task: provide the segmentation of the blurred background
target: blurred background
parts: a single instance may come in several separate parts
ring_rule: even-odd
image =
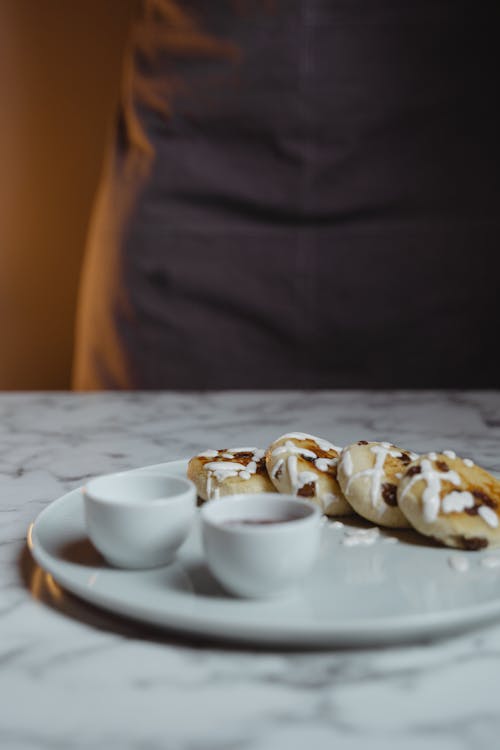
[[[497,99],[498,25],[482,9],[468,17],[467,3],[352,0],[254,0],[188,0],[176,3],[166,0],[0,0],[0,390],[71,388],[77,294],[92,210],[116,116],[127,33],[138,8],[149,23],[146,50],[165,19],[167,44],[157,57],[136,53],[136,71],[155,81],[188,81],[186,96],[181,85],[166,119],[154,103],[136,100],[116,131],[115,158],[102,209],[118,227],[127,202],[126,164],[144,149],[129,136],[139,121],[159,157],[143,199],[137,199],[126,242],[102,220],[93,245],[95,270],[99,271],[102,250],[110,262],[87,289],[85,327],[96,378],[81,377],[81,387],[300,387],[495,387],[499,382],[490,347],[498,316],[499,164]],[[104,329],[97,349],[92,333],[101,331],[91,300],[109,300],[114,328]],[[231,66],[218,41],[232,38],[243,59]],[[214,36],[199,35],[182,14],[192,8]],[[119,372],[124,341],[136,357]],[[129,297],[122,293],[123,279],[132,280]],[[113,267],[115,244],[124,263]],[[269,379],[257,360],[264,360],[274,379]],[[177,372],[168,371],[169,359],[178,363]],[[221,335],[204,346],[214,329]]]
[[[77,286],[89,218],[101,167],[103,152],[115,109],[123,50],[131,3],[123,0],[1,0],[0,5],[0,90],[1,94],[0,137],[0,389],[62,389],[70,387],[70,379]]]

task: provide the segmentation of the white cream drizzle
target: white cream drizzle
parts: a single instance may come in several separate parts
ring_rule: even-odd
[[[482,504],[478,509],[478,513],[481,517],[489,526],[493,528],[497,528],[499,523],[498,517],[494,510],[488,506]]]
[[[462,492],[454,490],[444,497],[441,503],[442,511],[446,514],[454,512],[460,512],[468,508],[473,507],[475,503],[473,495],[467,491]]]
[[[278,440],[286,439],[307,440],[311,440],[315,442],[321,450],[328,451],[333,450],[339,453],[342,449],[341,447],[337,447],[330,442],[322,438],[317,437],[306,433],[298,432],[292,432],[281,436]]]
[[[209,499],[219,499],[220,497],[220,488],[218,487],[212,488],[213,480],[212,475],[209,475],[207,479],[207,494]]]
[[[266,451],[253,447],[248,448],[235,448],[224,451],[215,451],[209,450],[197,456],[211,458],[220,457],[226,459],[222,461],[210,461],[204,464],[204,468],[207,472],[207,478],[206,491],[209,499],[218,499],[220,496],[220,487],[214,485],[214,481],[219,485],[225,480],[232,477],[237,477],[243,480],[249,480],[257,471],[258,462],[264,455]],[[246,465],[239,462],[230,460],[235,458],[235,455],[240,453],[252,453],[252,458]]]
[[[327,472],[330,468],[334,468],[338,462],[338,458],[327,458],[321,457],[315,459],[314,463],[316,467],[319,471]]]
[[[401,455],[401,450],[397,449],[389,443],[384,442],[377,445],[370,446],[370,451],[375,454],[376,458],[373,467],[356,473],[347,474],[349,477],[345,492],[347,494],[353,481],[363,477],[368,477],[370,481],[370,497],[373,508],[381,503],[381,487],[385,477],[384,466],[387,456],[397,457]],[[352,457],[351,459],[351,467],[352,465]],[[348,455],[348,450],[345,455]]]
[[[451,568],[456,571],[462,573],[469,571],[469,562],[465,556],[461,555],[454,555],[449,557],[448,558],[448,563]]]
[[[429,458],[423,459],[420,464],[421,468],[421,472],[412,476],[407,484],[404,488],[401,494],[401,499],[403,499],[415,483],[422,480],[426,483],[426,487],[423,493],[423,512],[424,518],[427,522],[431,523],[436,520],[439,513],[441,502],[440,494],[441,488],[441,480],[445,480],[457,486],[461,485],[461,480],[458,474],[454,471],[450,471],[444,472],[434,469],[430,459],[434,454],[428,454]]]
[[[219,461],[209,462],[204,465],[204,468],[208,471],[220,482],[229,476],[237,476],[239,472],[248,470],[244,464],[227,460],[229,461]]]
[[[341,457],[341,461],[340,465],[347,478],[351,477],[353,473],[353,463],[351,455],[349,450],[346,450]]]
[[[345,546],[357,546],[362,545],[366,546],[375,544],[379,538],[380,534],[378,527],[375,527],[367,529],[358,529],[346,528],[344,532],[344,536],[341,543]]]
[[[308,484],[313,483],[315,487],[315,493],[318,477],[314,472],[308,471],[298,471],[298,460],[296,455],[289,455],[286,460],[288,474],[294,495],[297,494],[301,488]]]
[[[458,474],[452,470],[444,472],[434,469],[430,460],[424,459],[421,463],[422,472],[411,477],[400,496],[404,498],[413,485],[420,480],[425,481],[427,486],[422,495],[424,518],[429,523],[435,521],[441,509],[445,513],[460,512],[468,508],[473,507],[475,503],[473,495],[467,491],[462,492],[452,491],[441,500],[440,493],[442,488],[441,480],[450,482],[456,486],[460,485],[462,480]],[[495,511],[487,505],[479,505],[478,514],[490,527],[497,528],[499,524],[499,518]],[[429,453],[428,459],[437,454]]]
[[[275,464],[272,469],[270,474],[271,478],[275,479],[278,473],[283,466],[284,464],[284,459],[279,459]]]
[[[338,457],[318,457],[313,450],[292,442],[296,440],[313,440],[320,450],[340,452],[341,448],[337,448],[327,441],[307,434],[297,432],[281,436],[278,440],[284,442],[274,448],[271,454],[272,458],[276,460],[270,473],[271,478],[275,479],[280,471],[285,467],[291,487],[291,491],[297,495],[302,488],[309,484],[314,484],[314,494],[321,504],[324,511],[332,502],[338,499],[333,493],[324,493],[318,496],[318,476],[315,472],[308,470],[299,471],[298,462],[298,457],[314,459],[314,466],[319,471],[325,472],[337,465]]]
[[[470,468],[474,466],[474,462],[471,459],[467,458],[463,460],[464,465]]]
[[[284,444],[277,446],[272,452],[272,456],[278,456],[286,453],[289,454],[301,455],[305,457],[313,458],[317,458],[317,454],[314,452],[304,447],[298,446],[290,440],[287,440]]]
[[[444,455],[450,459],[456,459],[457,457],[456,453],[452,450],[444,450],[442,451],[443,455]]]

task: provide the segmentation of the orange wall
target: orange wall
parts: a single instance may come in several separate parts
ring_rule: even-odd
[[[118,95],[120,68],[131,4],[128,0],[0,0],[0,389],[53,389],[69,387],[77,284],[89,217],[106,139]]]

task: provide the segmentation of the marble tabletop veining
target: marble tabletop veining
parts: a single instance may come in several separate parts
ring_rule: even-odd
[[[283,432],[300,430],[329,438],[339,445],[361,439],[387,439],[416,451],[451,448],[492,470],[500,471],[500,393],[487,392],[312,392],[204,394],[144,393],[57,394],[0,394],[0,749],[5,750],[88,750],[243,750],[362,749],[495,748],[500,740],[500,623],[444,640],[399,647],[358,650],[282,651],[232,647],[154,632],[98,610],[65,593],[33,561],[25,543],[28,526],[49,502],[95,475],[189,456],[204,448],[242,443],[264,446]]]

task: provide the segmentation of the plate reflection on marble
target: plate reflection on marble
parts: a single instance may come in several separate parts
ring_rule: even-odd
[[[319,559],[313,571],[295,592],[279,599],[264,601],[242,600],[228,596],[210,575],[203,558],[198,520],[172,565],[153,570],[130,571],[111,568],[93,548],[85,533],[82,492],[77,489],[56,500],[43,511],[30,529],[28,542],[35,560],[62,586],[83,599],[112,612],[156,626],[231,641],[280,646],[320,647],[389,644],[447,635],[500,618],[500,567],[493,563],[500,560],[500,551],[463,552],[437,547],[412,531],[379,530],[357,519],[343,519],[342,523],[324,523]],[[146,468],[185,476],[187,461],[177,461]]]

